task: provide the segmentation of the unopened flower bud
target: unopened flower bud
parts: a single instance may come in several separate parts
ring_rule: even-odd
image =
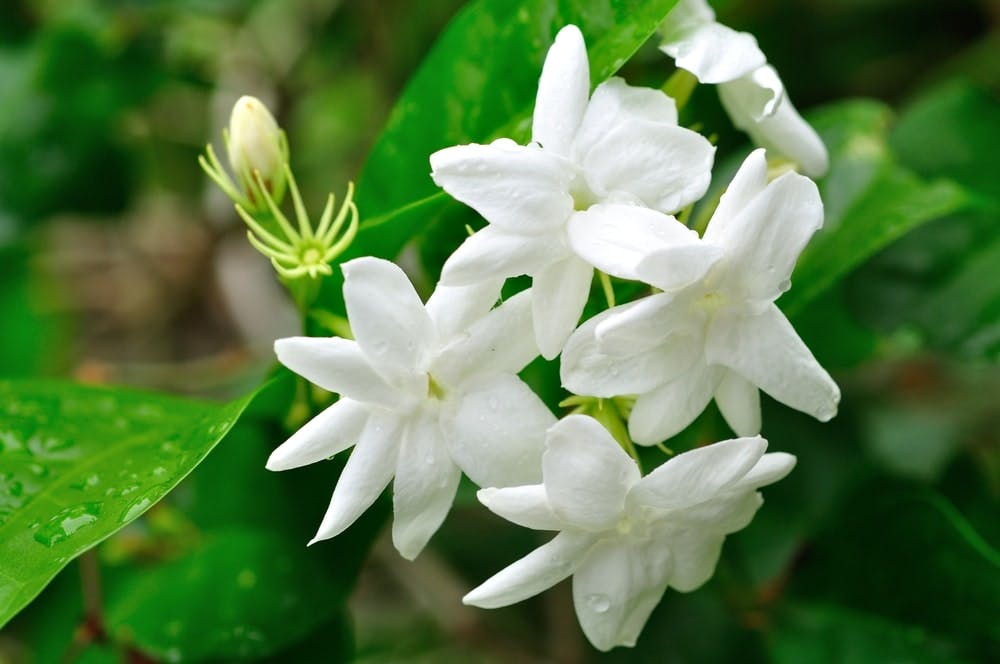
[[[271,113],[261,101],[251,96],[242,96],[234,105],[230,118],[227,147],[230,165],[243,190],[254,204],[262,204],[256,190],[263,185],[278,203],[282,199],[286,182],[285,165],[288,159],[287,141]]]

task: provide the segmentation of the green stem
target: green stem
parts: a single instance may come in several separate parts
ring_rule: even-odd
[[[678,68],[662,86],[662,91],[675,100],[676,106],[678,112],[687,104],[692,94],[698,83],[697,78],[692,74],[686,70]]]

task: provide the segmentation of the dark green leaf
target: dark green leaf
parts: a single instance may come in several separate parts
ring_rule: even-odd
[[[199,548],[188,555],[148,570],[136,569],[114,584],[106,603],[106,619],[109,629],[135,641],[143,650],[168,661],[226,660],[265,656],[290,646],[341,612],[344,596],[333,577],[337,569],[300,555],[304,543],[291,541],[282,534],[261,530],[240,529],[214,531]]]
[[[962,190],[950,182],[938,180],[928,182],[892,161],[886,142],[889,117],[885,108],[871,102],[846,102],[826,109],[817,115],[815,122],[831,151],[831,170],[821,189],[827,213],[823,230],[814,238],[800,260],[793,276],[794,288],[779,301],[788,315],[795,315],[807,304],[877,253],[920,225],[955,212],[969,203]]]
[[[971,661],[980,661],[1000,643],[1000,626],[994,618],[1000,613],[1000,552],[978,532],[974,525],[940,494],[893,483],[883,476],[859,488],[810,550],[810,554],[793,579],[791,590],[794,596],[835,603],[933,632],[956,643]],[[995,504],[995,499],[981,493],[980,501]]]
[[[954,645],[919,628],[894,622],[880,617],[831,605],[815,604],[797,604],[781,609],[769,636],[769,650],[776,664],[799,664],[805,662],[812,664],[883,664],[887,662],[905,662],[909,664],[960,664],[968,660],[960,658]]]
[[[135,519],[166,494],[199,463],[232,426],[248,402],[247,398],[224,405],[203,403],[143,393],[46,382],[0,382],[0,610],[0,626],[36,595],[68,561]]]

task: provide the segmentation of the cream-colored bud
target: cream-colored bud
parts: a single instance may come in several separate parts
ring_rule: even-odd
[[[243,96],[234,104],[230,118],[227,149],[231,168],[246,193],[253,199],[255,187],[255,173],[259,173],[262,181],[274,198],[280,201],[284,191],[285,179],[284,166],[288,158],[286,141],[276,121],[265,105],[257,97]]]

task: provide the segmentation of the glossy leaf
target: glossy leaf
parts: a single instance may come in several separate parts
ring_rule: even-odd
[[[363,253],[392,257],[412,234],[415,225],[451,200],[430,181],[428,157],[433,151],[454,144],[486,141],[503,135],[523,141],[527,136],[538,78],[546,52],[558,30],[569,23],[579,26],[587,39],[592,81],[601,82],[613,74],[652,34],[677,0],[601,0],[597,2],[544,0],[481,0],[471,3],[455,17],[409,83],[371,153],[360,178],[357,202],[365,223],[354,247]],[[394,212],[420,208],[421,217]]]
[[[200,462],[231,427],[249,401],[249,397],[227,404],[204,403],[144,393],[47,382],[0,382],[0,625],[5,623],[52,579],[69,561],[138,517],[167,493]]]
[[[166,661],[232,660],[266,656],[288,647],[341,612],[345,593],[335,580],[336,568],[300,555],[305,547],[280,533],[258,529],[214,530],[201,546],[189,554],[151,569],[134,569],[113,585],[106,602],[106,619],[109,629],[135,641],[144,651]],[[210,601],[196,600],[210,597]]]

